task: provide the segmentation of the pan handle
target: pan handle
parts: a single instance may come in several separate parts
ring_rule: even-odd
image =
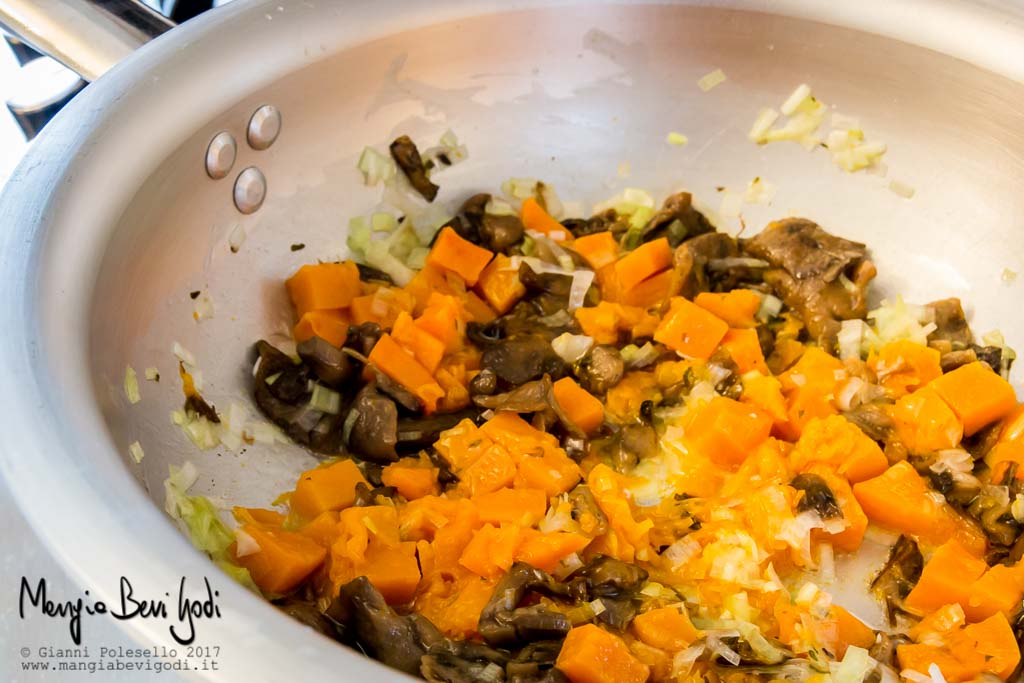
[[[175,24],[136,0],[0,0],[0,25],[41,52],[52,57],[79,74],[87,81],[93,81],[145,43],[172,28]]]

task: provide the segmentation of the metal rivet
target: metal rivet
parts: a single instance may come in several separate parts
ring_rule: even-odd
[[[254,150],[263,150],[269,148],[277,138],[281,130],[282,120],[279,110],[272,105],[263,105],[256,110],[250,119],[247,130],[247,142]]]
[[[237,154],[237,143],[231,134],[225,131],[219,133],[213,138],[208,147],[205,160],[206,171],[211,178],[216,179],[224,178],[229,174],[235,162]]]
[[[248,167],[241,172],[236,180],[233,193],[234,202],[238,210],[244,214],[252,214],[260,208],[265,198],[267,189],[266,180],[262,172],[257,167]]]

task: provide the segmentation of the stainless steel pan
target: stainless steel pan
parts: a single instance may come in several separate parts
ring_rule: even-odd
[[[1000,273],[1024,269],[1024,27],[1020,9],[1007,4],[934,1],[823,3],[796,0],[669,3],[414,2],[239,0],[161,36],[118,64],[82,93],[38,139],[0,197],[0,416],[0,470],[33,526],[94,597],[115,600],[120,575],[129,576],[140,595],[156,595],[217,572],[180,535],[160,509],[168,465],[191,459],[203,473],[197,488],[234,504],[265,505],[314,460],[297,447],[248,447],[244,453],[196,451],[167,418],[181,400],[171,348],[175,339],[194,352],[206,375],[206,395],[218,405],[247,397],[247,346],[289,322],[280,280],[303,262],[341,252],[346,220],[373,207],[377,193],[362,186],[354,164],[364,144],[383,144],[399,132],[429,141],[451,126],[469,146],[470,160],[439,175],[442,202],[453,204],[473,190],[496,187],[508,175],[537,176],[555,184],[563,198],[591,203],[629,185],[665,192],[685,186],[713,204],[716,185],[740,188],[757,175],[780,186],[772,206],[750,208],[744,216],[751,229],[791,212],[811,217],[835,232],[869,243],[879,264],[881,293],[921,301],[954,294],[973,303],[977,329],[1001,328],[1012,345],[1024,343],[1020,303],[1024,277],[1008,283]],[[395,674],[292,623],[244,590],[216,577],[224,618],[198,624],[198,644],[222,645],[223,672],[195,674],[225,680],[342,679],[381,679]],[[888,178],[840,173],[823,153],[810,154],[797,145],[753,146],[744,136],[760,107],[778,103],[800,82],[810,83],[823,100],[861,119],[869,135],[889,143],[889,175],[917,188],[910,201],[887,190]],[[281,133],[268,149],[256,150],[245,141],[251,116],[267,103],[282,113]],[[237,180],[250,166],[259,169],[267,183],[266,201],[254,213],[242,214],[233,199]],[[209,143],[224,131],[237,141],[237,157],[226,177],[214,181],[203,169]],[[131,407],[120,389],[126,365],[160,368],[161,383],[142,382],[142,402]],[[171,643],[166,622],[134,620],[128,626],[140,643]],[[214,319],[195,324],[189,291],[209,290],[217,310]],[[697,78],[719,67],[729,80],[707,94],[696,88]],[[673,129],[689,135],[688,147],[669,147],[663,139]],[[227,244],[237,225],[247,236],[237,254]],[[135,465],[126,449],[138,439],[147,457]],[[616,173],[623,160],[632,163],[630,178]]]

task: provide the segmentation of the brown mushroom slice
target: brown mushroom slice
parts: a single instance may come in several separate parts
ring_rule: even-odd
[[[349,449],[360,457],[372,461],[386,463],[398,460],[398,455],[395,448],[398,440],[398,411],[394,401],[378,393],[375,383],[371,383],[360,390],[351,409],[356,413],[348,441]]]
[[[952,297],[946,299],[934,301],[925,306],[933,312],[936,329],[928,335],[928,342],[947,341],[952,345],[951,351],[962,350],[972,345],[974,341],[973,335],[967,321],[961,302],[958,298]]]
[[[417,147],[407,135],[402,135],[394,140],[389,147],[391,155],[399,167],[408,179],[413,188],[431,203],[435,198],[440,187],[429,180],[425,166]]]
[[[666,197],[662,207],[648,221],[642,231],[642,242],[667,237],[671,246],[676,247],[685,240],[702,234],[714,232],[715,228],[701,212],[694,208],[692,194],[688,192],[679,192]]]
[[[752,255],[768,262],[772,267],[763,274],[764,280],[788,306],[800,315],[813,338],[827,350],[834,347],[841,321],[864,317],[867,312],[867,286],[877,273],[873,264],[866,259],[866,245],[832,235],[811,221],[799,218],[790,218],[769,224],[762,232],[744,243],[744,249]]]
[[[572,625],[567,616],[538,604],[519,607],[529,592],[539,592],[550,595],[569,596],[568,588],[554,581],[550,575],[523,562],[516,562],[497,584],[490,600],[481,613],[477,631],[490,645],[503,646],[527,643],[540,640],[562,639],[568,633]]]

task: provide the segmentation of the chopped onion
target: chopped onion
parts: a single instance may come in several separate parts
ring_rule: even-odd
[[[1011,514],[1018,523],[1024,523],[1024,495],[1017,493],[1010,507]]]
[[[363,173],[364,183],[368,186],[373,186],[381,182],[386,182],[394,178],[397,172],[397,166],[391,158],[370,147],[365,147],[362,152],[357,164],[358,169]]]
[[[196,366],[197,364],[195,356],[178,342],[176,340],[173,344],[172,350],[175,356],[182,362],[189,366]]]
[[[485,206],[485,213],[487,214],[496,216],[517,215],[517,213],[513,207],[507,202],[492,196]]]
[[[159,381],[159,377],[160,377],[158,368],[150,366],[146,368],[144,372],[145,379],[149,381]]]
[[[668,144],[676,146],[682,146],[688,144],[688,138],[684,134],[677,132],[670,132],[667,136],[666,140]]]
[[[676,541],[670,545],[660,554],[664,558],[669,562],[671,569],[675,570],[689,562],[692,559],[700,554],[702,550],[701,544],[690,536],[687,536]]]
[[[757,319],[763,322],[767,322],[776,317],[781,313],[783,303],[781,299],[771,294],[767,294],[763,298],[759,309],[756,315]]]
[[[859,406],[863,402],[860,398],[861,393],[865,386],[865,382],[861,379],[857,377],[851,377],[835,395],[836,406],[842,411],[849,411]]]
[[[837,338],[839,350],[839,358],[843,360],[856,359],[860,359],[862,352],[862,346],[867,326],[863,320],[857,319],[852,320],[845,320],[841,322],[841,326]]]
[[[595,616],[599,615],[607,610],[603,602],[599,598],[594,600],[589,603],[590,608],[593,610]]]
[[[766,261],[760,259],[749,257],[726,257],[724,258],[710,259],[707,264],[709,269],[713,271],[722,271],[734,268],[767,268],[770,264]]]
[[[501,188],[505,195],[520,200],[524,200],[534,196],[538,181],[534,178],[511,178],[502,183]]]
[[[312,395],[309,402],[310,406],[324,413],[336,415],[340,413],[341,401],[340,393],[334,390],[317,383],[313,385]]]
[[[934,683],[931,677],[910,669],[905,669],[900,672],[900,676],[914,683]]]
[[[681,680],[689,676],[693,666],[705,650],[704,644],[698,644],[689,647],[677,653],[673,658],[671,675],[672,679]]]
[[[909,199],[913,197],[915,193],[915,188],[901,181],[895,179],[890,181],[888,188],[894,193],[904,198]]]
[[[867,650],[857,646],[849,645],[841,663],[831,665],[832,683],[862,683],[867,675],[876,668],[877,662],[871,658]]]
[[[627,367],[634,369],[645,367],[655,362],[660,357],[660,353],[657,348],[650,342],[646,342],[642,347],[638,347],[634,344],[629,344],[621,349],[620,354]]]
[[[1001,273],[1001,280],[1005,283],[1012,283],[1017,279],[1018,273],[1010,268],[1004,268]]]
[[[938,665],[933,662],[929,665],[928,669],[932,682],[933,683],[946,683],[946,680],[943,675]]]
[[[578,270],[574,272],[568,300],[567,309],[571,311],[576,309],[582,307],[585,301],[586,295],[594,280],[595,275],[594,271],[586,270]]]
[[[277,426],[270,423],[264,422],[257,422],[250,425],[253,442],[264,444],[271,444],[277,441],[283,442],[287,440]]]
[[[787,116],[792,116],[797,110],[811,95],[811,87],[805,83],[799,85],[790,95],[780,107],[781,113]]]
[[[236,528],[234,534],[236,543],[235,556],[240,557],[251,555],[260,551],[260,547],[257,541],[249,534],[240,528]]]
[[[141,463],[141,462],[145,455],[143,449],[138,441],[134,441],[129,445],[128,450],[133,459],[137,463]]]
[[[193,317],[196,322],[200,322],[214,317],[214,307],[212,298],[208,292],[202,292],[193,300]]]
[[[230,233],[228,241],[230,251],[233,253],[237,253],[245,242],[247,234],[245,230],[241,224],[235,224]]]
[[[553,339],[551,343],[553,349],[566,363],[572,364],[581,359],[594,346],[594,338],[584,335],[576,335],[566,332]]]
[[[563,580],[569,576],[578,569],[582,567],[584,564],[578,553],[573,553],[561,561],[556,567],[552,575],[558,580]]]
[[[572,316],[564,309],[559,309],[558,311],[548,316],[537,318],[537,322],[538,322],[545,326],[554,328],[563,327],[570,324],[572,321]]]
[[[725,73],[720,69],[715,69],[715,70],[701,77],[697,82],[698,86],[703,92],[707,92],[719,85],[727,80]]]
[[[749,139],[754,142],[761,143],[765,142],[765,136],[779,116],[779,112],[770,108],[765,108],[760,111],[748,135]]]
[[[819,572],[822,582],[827,585],[833,584],[836,579],[836,573],[834,551],[832,544],[824,542],[819,545]]]
[[[123,384],[125,394],[130,404],[137,404],[141,399],[136,371],[129,364],[126,368]]]
[[[776,193],[777,189],[774,184],[764,180],[759,177],[757,177],[749,183],[744,198],[745,202],[749,204],[770,204]]]
[[[479,675],[481,680],[485,683],[498,683],[504,679],[504,669],[499,665],[493,662],[489,662],[481,671]]]
[[[739,666],[742,660],[740,654],[722,642],[718,637],[709,635],[706,638],[707,645],[713,656],[721,658],[733,666]]]

